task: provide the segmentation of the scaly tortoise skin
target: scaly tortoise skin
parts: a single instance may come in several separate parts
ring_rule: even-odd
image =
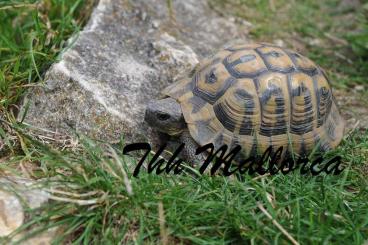
[[[191,136],[200,146],[211,142],[217,148],[225,144],[232,148],[237,144],[242,147],[242,155],[247,156],[261,154],[270,146],[275,150],[282,146],[284,150],[283,156],[292,152],[302,156],[308,154],[317,146],[322,152],[336,147],[340,142],[343,136],[344,122],[340,115],[333,96],[330,84],[323,71],[309,59],[295,52],[268,44],[253,44],[237,45],[222,50],[213,56],[202,61],[197,67],[192,77],[182,79],[164,89],[163,94],[178,101]]]

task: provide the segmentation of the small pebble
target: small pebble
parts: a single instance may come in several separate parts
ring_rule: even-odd
[[[153,21],[152,22],[152,27],[156,29],[159,27],[160,23],[159,21],[155,20]]]
[[[278,46],[283,47],[285,46],[285,42],[284,41],[280,39],[276,39],[276,41],[275,39],[273,43]]]
[[[240,22],[241,24],[249,28],[252,28],[254,26],[251,22],[241,19]]]
[[[364,89],[365,89],[363,85],[356,85],[354,89],[357,91],[364,91]]]
[[[147,17],[147,13],[146,12],[142,12],[141,15],[141,20],[144,21],[145,21]]]
[[[319,39],[316,38],[314,39],[309,40],[309,45],[314,46],[320,46],[322,43],[323,42]]]

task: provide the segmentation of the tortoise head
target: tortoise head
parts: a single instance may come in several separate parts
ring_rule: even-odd
[[[178,135],[186,128],[186,124],[183,116],[180,104],[176,100],[172,98],[166,98],[158,100],[153,100],[148,103],[145,113],[145,121],[152,127],[153,127],[159,131],[171,135]]]

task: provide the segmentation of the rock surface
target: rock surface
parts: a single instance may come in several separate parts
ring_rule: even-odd
[[[41,205],[48,201],[48,194],[44,191],[40,189],[33,186],[35,183],[32,181],[27,179],[11,177],[10,176],[5,178],[0,178],[0,238],[9,235],[23,224],[25,219],[24,208],[35,209],[41,207]],[[53,236],[49,235],[50,239]],[[45,233],[43,236],[47,236]]]
[[[8,235],[14,231],[22,225],[24,220],[24,215],[22,206],[18,198],[10,193],[5,191],[0,190],[0,237]]]
[[[155,135],[143,122],[145,105],[152,98],[157,97],[163,88],[174,81],[177,75],[190,70],[200,59],[224,45],[246,39],[249,26],[237,23],[227,18],[218,16],[209,6],[205,0],[173,1],[172,8],[163,0],[146,0],[124,1],[100,0],[91,17],[90,21],[80,34],[69,41],[72,46],[61,55],[61,60],[52,66],[46,75],[44,85],[32,90],[23,103],[30,107],[24,121],[35,126],[65,133],[77,132],[86,134],[94,138],[112,141],[118,140],[122,134],[128,141],[149,138]]]

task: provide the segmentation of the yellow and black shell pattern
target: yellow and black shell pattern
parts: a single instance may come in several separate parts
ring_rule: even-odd
[[[181,105],[182,111],[192,137],[200,146],[212,142],[216,149],[225,144],[231,148],[239,144],[242,148],[242,156],[247,156],[261,154],[270,146],[275,150],[283,146],[283,155],[291,152],[300,155],[308,154],[317,147],[322,151],[326,151],[337,146],[343,137],[344,121],[340,115],[333,96],[330,84],[324,72],[309,59],[296,52],[268,44],[254,44],[237,45],[221,50],[216,54],[200,63],[195,70],[192,77],[182,79],[164,89],[163,94],[176,99]]]

